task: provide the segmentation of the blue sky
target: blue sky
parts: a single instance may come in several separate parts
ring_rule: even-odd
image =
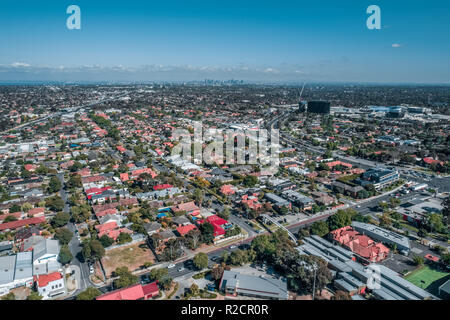
[[[211,0],[139,1],[135,0],[121,1],[66,0],[46,1],[1,0],[0,8],[0,80],[94,80],[193,80],[206,78],[269,81],[334,81],[450,83],[450,1],[391,0],[387,1],[343,0],[298,1],[234,0],[225,1]],[[366,7],[376,3],[381,9],[382,30],[368,30],[366,26]],[[81,8],[82,30],[68,30],[66,26],[66,8],[74,3]]]

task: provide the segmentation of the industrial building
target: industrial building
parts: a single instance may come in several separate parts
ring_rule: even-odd
[[[228,294],[236,296],[238,295],[259,298],[266,299],[287,300],[288,298],[287,282],[277,279],[247,275],[232,271],[225,270],[222,277],[219,288]]]
[[[310,113],[326,114],[330,114],[330,110],[331,110],[330,106],[330,102],[326,101],[309,101],[307,104],[307,112]]]
[[[32,287],[33,283],[32,253],[33,252],[21,252],[16,255],[11,255],[0,257],[0,296],[8,294],[10,290],[21,286]]]
[[[334,283],[336,289],[347,292],[352,296],[352,300],[365,300],[364,295],[369,293],[378,300],[423,300],[428,299],[439,300],[439,298],[409,282],[392,270],[382,265],[373,263],[366,267],[354,261],[354,257],[353,253],[345,249],[341,248],[322,238],[316,235],[302,239],[304,243],[295,249],[301,254],[316,255],[328,262],[328,267],[336,275]],[[374,286],[368,285],[369,281],[373,276],[375,270],[378,274]]]
[[[360,184],[364,187],[366,185],[371,184],[378,190],[390,185],[398,181],[400,177],[399,173],[396,169],[382,168],[373,168],[363,173],[361,178],[356,179],[355,181]]]

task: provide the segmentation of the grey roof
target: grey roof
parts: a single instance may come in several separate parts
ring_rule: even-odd
[[[148,233],[149,232],[159,230],[161,228],[161,224],[157,222],[150,222],[152,223],[148,223],[144,225],[144,227]]]
[[[29,249],[34,247],[34,245],[46,239],[43,236],[35,235],[24,240],[23,251],[28,251]]]
[[[441,294],[442,291],[448,294],[450,294],[450,280],[447,281],[439,287],[439,293]]]
[[[4,256],[0,258],[0,285],[2,284],[6,284],[11,282],[14,281],[15,265],[16,256]]]
[[[256,295],[262,297],[280,299],[287,299],[288,297],[287,283],[277,279],[268,278],[260,277],[249,275],[242,274],[232,271],[225,270],[222,279],[222,286],[226,288],[236,289],[237,293],[240,293],[246,295]]]
[[[167,229],[168,230],[164,230],[159,233],[161,235],[162,239],[168,239],[176,237],[176,236],[172,231]]]
[[[36,244],[33,249],[33,261],[34,261],[47,254],[54,254],[58,255],[59,253],[59,244],[58,240],[45,239],[37,243]]]
[[[360,295],[354,295],[350,297],[352,298],[350,299],[355,300],[366,300],[365,298]]]
[[[358,279],[354,277],[347,273],[340,273],[339,276],[347,282],[354,286],[359,287],[363,287],[365,284]]]
[[[362,222],[353,221],[352,226],[359,232],[367,235],[370,237],[383,242],[391,242],[397,244],[399,249],[410,249],[410,243],[408,237],[407,237],[371,224],[362,223]]]
[[[175,217],[171,220],[174,222],[178,224],[190,223],[189,219],[185,216],[177,216],[179,217]]]
[[[290,203],[287,200],[276,195],[271,193],[266,193],[265,196],[269,201],[274,202],[279,205],[287,205]]]
[[[341,279],[337,279],[334,281],[334,285],[339,289],[342,289],[348,292],[351,292],[356,291],[359,289],[346,281],[347,280]]]
[[[32,263],[32,252],[19,252],[16,257],[15,274],[15,279],[25,279],[30,278],[33,276]]]
[[[393,296],[386,292],[385,290],[381,289],[375,289],[374,291],[373,289],[373,294],[378,298],[384,300],[398,300]]]

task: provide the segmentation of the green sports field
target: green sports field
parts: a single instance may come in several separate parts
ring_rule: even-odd
[[[442,282],[443,283],[444,278],[450,277],[450,273],[441,271],[434,269],[430,268],[430,267],[426,265],[414,271],[410,274],[404,278],[409,281],[415,285],[424,289],[428,289],[429,292],[434,291],[434,287]]]

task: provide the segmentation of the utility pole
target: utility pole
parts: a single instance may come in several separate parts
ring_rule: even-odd
[[[314,302],[315,296],[315,288],[316,276],[317,266],[315,266],[314,269],[314,273],[313,288],[312,299]]]

